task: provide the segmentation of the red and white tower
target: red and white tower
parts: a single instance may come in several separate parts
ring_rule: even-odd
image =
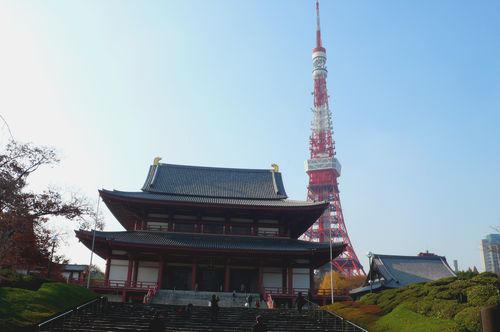
[[[326,81],[327,76],[326,61],[326,49],[322,46],[318,0],[316,0],[317,27],[316,34],[316,46],[312,52],[314,91],[314,101],[312,127],[312,133],[310,137],[310,158],[306,161],[305,166],[309,179],[307,199],[313,201],[326,200],[330,202],[330,206],[314,224],[304,233],[303,238],[309,241],[343,243],[347,245],[343,254],[332,261],[334,269],[346,276],[359,275],[365,275],[364,271],[355,253],[348,235],[342,211],[337,180],[341,173],[341,166],[335,155],[335,143],[333,139],[332,116],[329,108]]]

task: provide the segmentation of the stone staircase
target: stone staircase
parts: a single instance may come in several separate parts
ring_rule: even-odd
[[[192,317],[187,321],[176,312],[181,306],[171,305],[108,303],[107,308],[101,313],[96,314],[88,313],[82,313],[73,316],[65,321],[63,326],[57,328],[51,327],[51,331],[98,332],[129,332],[148,331],[149,324],[158,311],[164,319],[167,332],[186,332],[191,331],[208,332],[225,332],[250,331],[257,315],[261,315],[268,328],[268,331],[281,332],[289,332],[328,331],[335,332],[356,331],[348,329],[341,328],[337,318],[329,315],[319,322],[306,312],[300,314],[294,309],[278,309],[274,310],[236,307],[220,307],[218,320],[214,323],[210,319],[210,308],[206,306],[194,306]]]
[[[245,293],[235,293],[236,296],[233,299],[233,293],[227,292],[215,292],[197,291],[199,292],[176,290],[159,290],[150,302],[153,304],[186,305],[190,303],[196,306],[208,306],[208,303],[214,293],[216,295],[220,298],[219,305],[221,307],[244,307],[248,295],[252,295],[253,299],[251,307],[255,307],[255,301],[260,298],[258,293],[253,293],[249,294]],[[265,302],[261,301],[261,308],[266,308],[267,306]]]

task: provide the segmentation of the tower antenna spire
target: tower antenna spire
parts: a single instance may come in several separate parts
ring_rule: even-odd
[[[321,48],[322,46],[321,34],[320,23],[319,4],[319,0],[316,0],[316,48]]]

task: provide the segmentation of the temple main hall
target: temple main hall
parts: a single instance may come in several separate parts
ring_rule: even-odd
[[[94,252],[107,261],[104,282],[93,284],[94,289],[99,292],[120,294],[122,302],[136,299],[152,288],[159,289],[222,292],[242,291],[280,298],[292,298],[299,292],[308,293],[314,297],[319,296],[314,288],[314,270],[330,261],[330,249],[333,259],[344,251],[343,243],[323,243],[297,240],[318,218],[328,206],[328,202],[299,201],[288,199],[283,182],[282,175],[275,164],[272,169],[242,169],[190,166],[159,163],[157,158],[149,170],[141,191],[131,192],[104,189],[99,191],[101,198],[125,230],[121,231],[95,231]],[[94,231],[77,230],[76,237],[91,250]]]

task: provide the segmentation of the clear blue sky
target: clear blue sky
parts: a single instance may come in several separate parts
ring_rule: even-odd
[[[315,39],[314,0],[232,1],[40,1],[0,0],[0,114],[6,118],[16,139],[57,147],[63,160],[58,167],[42,171],[32,180],[35,189],[47,184],[81,192],[96,200],[98,188],[140,190],[153,157],[163,156],[163,162],[227,167],[268,168],[272,162],[279,163],[290,198],[305,199],[307,180],[303,165],[308,156],[312,98],[311,52]],[[425,249],[458,261],[461,268],[480,265],[479,241],[500,223],[500,1],[338,1],[324,0],[320,3],[323,39],[328,55],[328,84],[338,158],[343,166],[340,187],[344,215],[353,245],[366,267],[366,252],[413,255]],[[66,246],[58,250],[77,263],[87,263],[89,251],[77,244],[71,233],[74,225],[57,226],[57,230],[68,233]],[[107,230],[120,230],[120,225],[106,212]],[[6,142],[6,129],[0,126],[1,144]]]

